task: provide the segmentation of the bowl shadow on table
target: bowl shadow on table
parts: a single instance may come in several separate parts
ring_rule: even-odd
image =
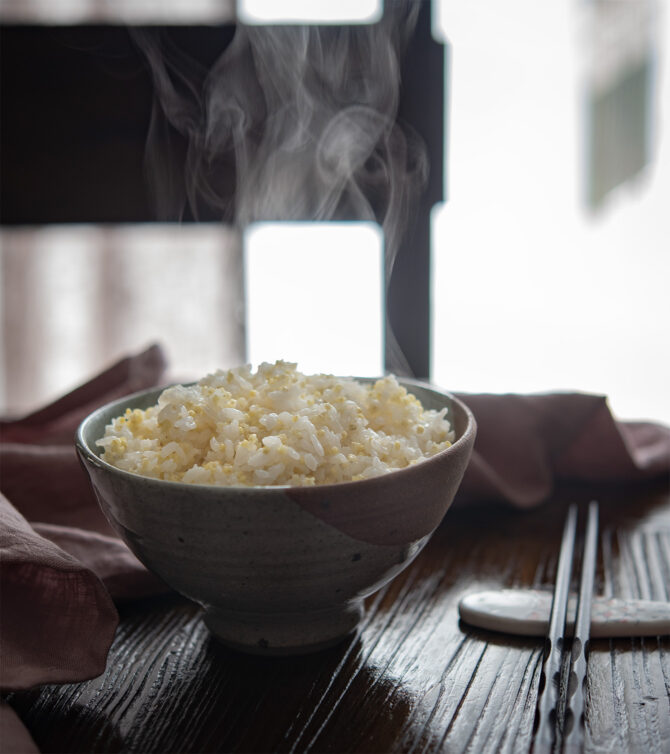
[[[235,701],[240,707],[239,716],[229,716],[212,729],[208,739],[200,742],[200,751],[210,751],[221,747],[236,751],[370,751],[387,752],[411,749],[439,750],[443,742],[444,729],[442,724],[434,727],[426,716],[431,689],[418,689],[383,671],[370,660],[365,639],[357,634],[336,646],[311,655],[269,658],[237,652],[228,648],[210,636],[206,641],[206,651],[213,667],[225,665],[228,672],[237,679]],[[471,642],[536,654],[537,660],[532,688],[537,687],[543,638],[515,636],[478,629],[459,620],[459,629]],[[267,740],[258,728],[257,719],[270,720],[268,728],[286,731],[282,740]],[[444,690],[451,679],[440,676],[434,680]],[[245,699],[255,700],[256,704],[244,712]]]
[[[207,649],[214,658],[225,661],[239,679],[238,690],[241,707],[247,698],[257,700],[255,709],[240,710],[235,730],[218,730],[217,739],[235,751],[327,750],[350,751],[361,750],[363,741],[373,741],[377,751],[391,751],[393,741],[385,738],[411,710],[405,698],[397,693],[392,683],[362,661],[364,650],[360,637],[355,634],[338,645],[310,655],[270,658],[246,655],[229,650],[212,638]],[[266,740],[262,731],[253,731],[254,719],[271,719],[270,729],[284,732],[281,740]],[[374,718],[366,713],[371,707],[377,711]]]
[[[49,685],[9,695],[8,700],[30,732],[41,752],[150,752],[279,751],[319,749],[319,738],[339,750],[357,750],[363,737],[373,736],[381,751],[389,751],[393,742],[384,738],[384,732],[394,730],[386,718],[392,714],[395,727],[410,713],[401,695],[390,708],[386,703],[396,690],[361,661],[363,653],[359,634],[353,634],[338,645],[307,655],[264,657],[228,648],[209,633],[202,620],[202,611],[194,604],[178,596],[168,595],[120,605],[121,626],[111,650],[106,671],[100,677],[77,684]],[[343,693],[363,699],[378,711],[374,719],[352,722],[349,704],[346,722],[340,718]],[[160,642],[148,644],[149,635],[157,636],[163,623]]]
[[[243,653],[222,645],[204,626],[201,609],[184,599],[171,595],[121,605],[122,624],[111,650],[106,672],[100,677],[79,684],[51,685],[11,695],[9,701],[31,732],[41,752],[107,752],[322,751],[369,750],[369,742],[374,740],[374,751],[391,751],[396,730],[410,719],[410,697],[366,662],[361,636],[355,633],[338,645],[307,655],[268,657]],[[149,644],[147,637],[161,633],[161,641]]]
[[[178,598],[176,610],[186,619],[188,631],[179,631],[185,644],[176,651],[192,657],[179,672],[170,672],[162,681],[155,667],[171,662],[169,646],[154,662],[154,673],[140,667],[131,671],[145,678],[133,689],[124,683],[110,695],[101,712],[95,709],[99,699],[118,683],[121,664],[133,665],[134,660],[117,645],[105,674],[87,683],[48,687],[13,695],[11,702],[30,730],[41,752],[91,752],[338,751],[366,751],[391,752],[403,742],[435,751],[440,733],[434,734],[421,697],[365,661],[365,642],[356,634],[336,646],[306,656],[270,657],[245,654],[228,648],[207,632],[196,607]],[[487,644],[525,649],[541,647],[541,641],[476,629],[461,622],[458,627],[469,639]],[[126,621],[145,620],[147,615],[175,609],[175,598],[157,598],[142,605],[128,604],[121,609]]]

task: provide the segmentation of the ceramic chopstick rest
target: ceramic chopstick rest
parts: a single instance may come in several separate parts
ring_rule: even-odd
[[[462,598],[459,604],[459,614],[463,621],[478,628],[525,636],[545,636],[548,629],[552,598],[551,591],[528,589],[504,589],[470,593]],[[591,612],[591,638],[610,638],[640,636],[670,635],[670,602],[594,597]],[[574,625],[577,596],[572,594],[568,603],[567,626],[571,631]]]

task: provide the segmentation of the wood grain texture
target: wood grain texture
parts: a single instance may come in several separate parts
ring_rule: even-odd
[[[610,596],[670,600],[670,498],[666,483],[635,489],[567,490],[539,509],[527,513],[493,508],[451,511],[429,545],[408,570],[368,600],[366,616],[358,632],[337,647],[305,657],[267,659],[229,651],[209,635],[195,606],[176,597],[125,606],[105,675],[77,685],[49,686],[8,697],[43,752],[78,752],[517,752],[530,750],[543,641],[472,629],[458,621],[457,603],[471,589],[552,584],[566,502],[598,496],[601,503],[601,529],[596,591]],[[586,691],[586,752],[670,752],[670,637],[592,641]]]

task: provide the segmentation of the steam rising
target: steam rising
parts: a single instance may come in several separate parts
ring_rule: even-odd
[[[255,221],[375,220],[385,230],[386,285],[414,201],[428,176],[425,149],[419,137],[397,124],[401,56],[415,26],[419,3],[409,1],[387,2],[384,16],[378,24],[355,26],[237,26],[233,41],[207,72],[164,39],[142,30],[133,33],[150,64],[156,97],[147,147],[147,163],[160,219],[181,219],[187,210],[197,219],[205,207],[210,215],[214,208],[222,220],[243,226]],[[176,156],[170,143],[168,124],[185,138],[186,154]]]

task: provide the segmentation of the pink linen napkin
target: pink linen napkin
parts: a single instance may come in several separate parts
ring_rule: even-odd
[[[20,690],[41,683],[74,681],[94,677],[102,672],[118,620],[113,601],[163,591],[167,588],[146,570],[112,531],[94,500],[89,483],[79,463],[73,444],[74,429],[92,409],[122,395],[158,384],[163,377],[166,364],[161,349],[155,345],[137,356],[126,358],[81,387],[42,410],[18,420],[0,422],[0,542],[2,602],[0,661],[0,687]]]
[[[79,560],[48,539],[42,536],[13,508],[4,495],[0,495],[0,550],[2,554],[2,688],[23,689],[42,683],[56,683],[94,677],[104,671],[107,653],[119,618],[111,597],[97,575]]]
[[[33,739],[10,705],[4,701],[0,701],[0,751],[3,754],[39,754],[39,750]]]
[[[477,501],[499,501],[522,507],[537,505],[546,499],[560,481],[593,482],[621,482],[647,479],[668,474],[670,470],[670,428],[649,422],[620,422],[613,418],[604,396],[578,393],[555,393],[537,395],[459,394],[475,415],[478,427],[474,451],[456,500],[456,504]]]
[[[98,508],[74,449],[73,438],[76,427],[91,410],[115,398],[161,383],[166,365],[161,349],[155,346],[138,355],[124,359],[83,386],[41,410],[19,420],[0,422],[0,592],[2,599],[0,618],[0,688],[18,690],[40,684],[82,681],[102,674],[118,622],[114,599],[127,599],[167,590],[166,586],[147,571],[114,534]],[[0,705],[0,752],[37,752],[34,742],[10,705]]]
[[[2,558],[2,596],[0,684],[4,689],[23,689],[35,684],[84,680],[100,674],[118,621],[114,601],[166,591],[165,585],[146,571],[109,527],[98,507],[88,481],[76,457],[72,438],[78,424],[91,410],[115,398],[162,383],[166,365],[161,349],[155,346],[140,354],[124,359],[78,389],[45,408],[19,420],[0,422],[0,490],[0,554]],[[670,428],[650,423],[626,423],[614,421],[604,397],[574,393],[539,395],[460,395],[477,419],[478,433],[473,456],[455,503],[460,504],[492,500],[526,508],[543,502],[560,480],[595,482],[640,480],[668,474],[670,467]],[[22,727],[5,704],[0,713],[13,735]],[[26,751],[35,751],[27,732],[23,744]]]
[[[88,479],[81,469],[73,444],[74,433],[80,422],[94,409],[108,402],[136,391],[159,385],[164,378],[167,365],[162,349],[155,345],[140,354],[125,358],[78,388],[44,408],[17,420],[0,422],[0,468],[2,472],[0,488],[10,501],[28,520],[75,526],[112,535],[112,531],[97,505],[93,503],[92,491]]]

